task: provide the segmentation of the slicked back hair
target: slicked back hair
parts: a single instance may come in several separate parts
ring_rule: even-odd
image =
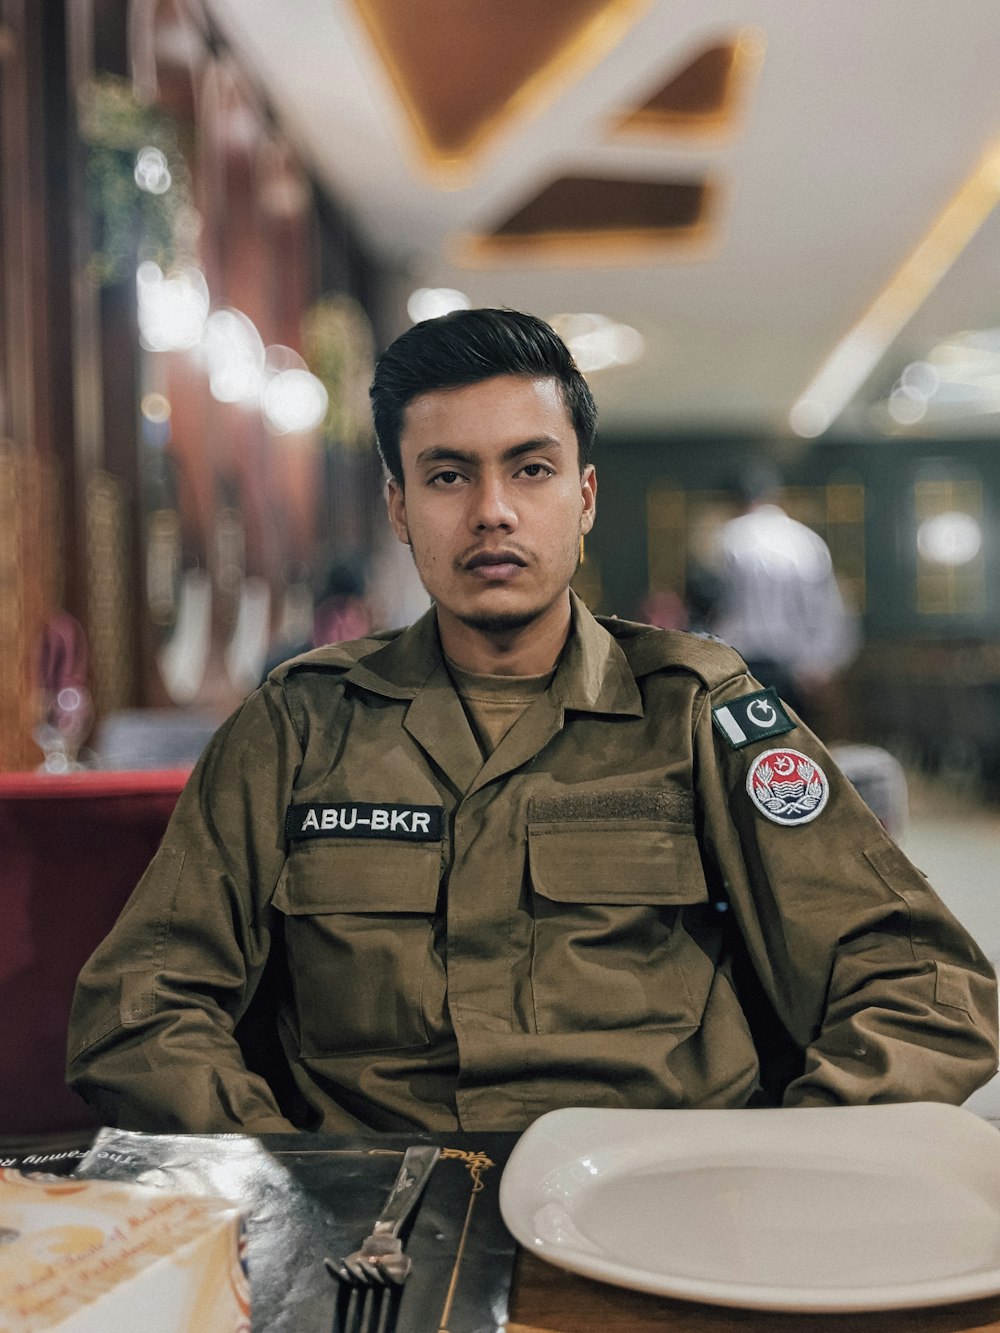
[[[547,323],[535,316],[507,309],[482,308],[455,312],[419,322],[398,337],[379,357],[370,391],[378,447],[387,472],[401,487],[403,483],[400,443],[406,406],[415,397],[435,390],[462,387],[504,375],[556,379],[576,434],[581,472],[588,462],[596,432],[597,410],[588,386],[564,342]]]

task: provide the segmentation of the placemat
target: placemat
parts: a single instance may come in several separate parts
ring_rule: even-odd
[[[125,1179],[182,1191],[210,1192],[243,1202],[248,1212],[248,1249],[254,1333],[330,1333],[337,1287],[324,1268],[323,1257],[337,1258],[355,1249],[369,1231],[395,1179],[406,1146],[434,1142],[443,1151],[405,1238],[414,1268],[402,1291],[396,1333],[501,1333],[506,1326],[515,1244],[499,1216],[498,1181],[517,1134],[425,1133],[336,1136],[304,1134],[266,1135],[255,1138],[233,1135],[152,1135],[105,1129],[72,1174],[87,1178]]]

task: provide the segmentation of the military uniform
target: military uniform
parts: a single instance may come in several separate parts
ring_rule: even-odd
[[[594,617],[574,598],[572,632],[550,688],[530,705],[485,761],[443,661],[433,610],[404,632],[315,651],[277,670],[219,731],[185,789],[162,845],[116,927],[82,971],[71,1021],[69,1079],[109,1122],[136,1129],[263,1132],[287,1129],[518,1129],[557,1106],[732,1107],[765,1100],[761,1053],[784,1060],[778,1096],[789,1106],[919,1099],[960,1101],[996,1071],[997,986],[989,962],[895,845],[813,737],[746,673],[741,658],[721,643]],[[250,1050],[243,1019],[262,977],[281,1058]]]

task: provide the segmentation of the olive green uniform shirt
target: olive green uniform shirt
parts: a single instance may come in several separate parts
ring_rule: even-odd
[[[789,1106],[927,1099],[960,1102],[997,1069],[997,986],[989,963],[804,727],[736,748],[713,722],[712,709],[760,689],[735,653],[717,642],[594,617],[574,598],[572,631],[550,688],[530,704],[485,761],[442,657],[433,610],[404,632],[317,650],[278,669],[218,732],[185,788],[161,847],[113,931],[82,970],[71,1020],[69,1080],[109,1123],[140,1130],[193,1132],[382,1129],[519,1129],[558,1106],[730,1107],[763,1101],[769,1061],[780,1071],[776,1097]],[[753,759],[778,745],[794,749],[825,772],[829,796],[816,817],[789,827],[764,816],[746,790]],[[285,837],[289,807],[313,807],[311,837]],[[281,1047],[258,1040],[276,1025]]]

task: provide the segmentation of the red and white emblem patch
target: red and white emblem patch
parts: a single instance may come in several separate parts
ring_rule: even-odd
[[[756,758],[748,773],[746,787],[755,805],[765,817],[778,824],[793,825],[806,823],[816,818],[824,808],[829,795],[829,783],[821,768],[809,757],[793,749],[780,748],[766,751]]]

